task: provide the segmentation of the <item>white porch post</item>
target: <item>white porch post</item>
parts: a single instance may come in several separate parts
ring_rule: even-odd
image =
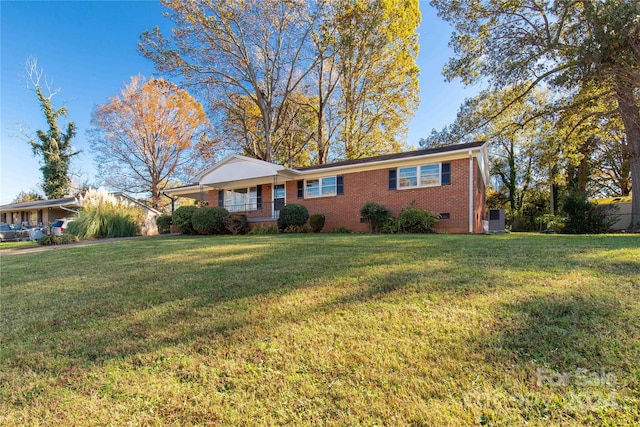
[[[474,189],[473,182],[474,184],[473,175],[473,155],[472,150],[469,150],[469,233],[473,233],[474,219]]]

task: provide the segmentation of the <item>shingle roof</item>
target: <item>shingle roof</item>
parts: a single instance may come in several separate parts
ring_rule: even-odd
[[[382,155],[358,159],[334,162],[318,165],[296,168],[299,171],[307,171],[342,166],[371,163],[381,161],[391,160],[421,156],[433,154],[444,153],[454,151],[470,149],[480,147],[487,142],[482,141],[438,147],[412,151]]]
[[[33,209],[62,206],[65,205],[77,205],[77,200],[73,197],[66,198],[54,199],[46,200],[42,200],[8,204],[0,206],[0,211],[11,211]]]

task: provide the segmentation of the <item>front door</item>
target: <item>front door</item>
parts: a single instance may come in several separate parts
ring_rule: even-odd
[[[274,186],[274,218],[278,218],[280,209],[285,205],[285,184],[278,184]]]

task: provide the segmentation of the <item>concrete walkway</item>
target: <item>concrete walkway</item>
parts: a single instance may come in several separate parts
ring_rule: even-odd
[[[111,242],[139,239],[150,239],[158,237],[177,236],[181,234],[157,234],[159,235],[147,236],[137,236],[129,237],[111,238],[81,241],[79,242],[61,245],[37,246],[30,248],[10,250],[3,251],[0,243],[0,258],[5,256],[23,254],[42,252],[46,251],[61,250],[81,246],[85,246]]]

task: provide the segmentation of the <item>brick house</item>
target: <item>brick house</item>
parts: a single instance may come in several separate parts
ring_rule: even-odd
[[[306,206],[310,214],[319,213],[326,215],[324,231],[341,226],[356,231],[368,231],[368,225],[362,221],[359,211],[365,202],[374,201],[390,208],[396,217],[402,209],[410,206],[428,210],[441,217],[435,226],[437,232],[460,233],[482,233],[482,221],[485,217],[485,189],[489,179],[487,143],[476,142],[464,144],[405,152],[294,169],[239,155],[231,155],[200,174],[192,184],[165,190],[168,197],[185,197],[207,202],[211,206],[223,206],[231,212],[246,213],[251,225],[276,224],[279,210],[286,204],[298,204]]]

